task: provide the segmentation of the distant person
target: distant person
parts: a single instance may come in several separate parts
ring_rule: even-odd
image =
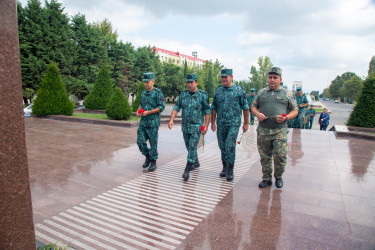
[[[220,173],[220,177],[226,177],[227,181],[232,181],[234,177],[233,169],[234,169],[236,146],[236,142],[241,122],[242,112],[244,116],[244,123],[242,129],[244,133],[248,130],[249,122],[249,106],[247,100],[246,94],[242,87],[233,83],[233,73],[232,69],[221,69],[221,77],[222,85],[216,88],[211,108],[211,128],[214,133],[216,130],[216,117],[217,119],[217,135],[219,147],[221,151],[221,157],[223,168]]]
[[[309,111],[309,117],[307,125],[307,129],[310,129],[311,131],[313,123],[314,119],[315,115],[316,117],[316,112],[314,108],[313,110],[313,106],[315,105],[310,105],[308,110],[307,108],[308,113]]]
[[[182,128],[183,136],[186,148],[188,150],[187,163],[182,177],[186,182],[189,178],[189,172],[200,166],[197,153],[197,149],[201,133],[205,135],[208,129],[210,118],[211,109],[210,108],[208,94],[204,91],[197,88],[198,82],[197,74],[188,74],[186,77],[187,90],[182,92],[173,108],[169,123],[168,124],[169,129],[172,129],[174,119],[180,110],[182,109]]]
[[[326,131],[329,124],[330,114],[329,116],[328,111],[325,107],[322,114],[321,112],[321,114],[319,118],[320,130],[322,130]]]
[[[305,109],[304,111],[303,118],[302,129],[308,129],[308,121],[310,116],[309,109]]]
[[[250,107],[255,98],[256,95],[255,90],[256,89],[252,88],[251,87],[250,94],[247,95],[247,99],[249,107]],[[254,115],[251,111],[250,109],[250,125],[254,125]]]
[[[141,118],[139,126],[137,132],[137,144],[139,148],[142,153],[146,158],[142,168],[148,168],[148,171],[151,172],[157,168],[156,161],[158,158],[157,144],[158,142],[158,132],[160,124],[160,113],[164,110],[165,106],[165,102],[164,97],[162,91],[154,87],[155,81],[153,72],[143,73],[143,81],[145,89],[141,94],[141,98],[139,107],[137,112],[137,116]],[[147,147],[147,140],[149,140],[150,148]]]
[[[298,108],[291,92],[281,87],[280,84],[282,80],[282,70],[278,67],[272,67],[268,73],[268,87],[260,90],[253,103],[251,109],[254,114],[258,119],[259,123],[257,130],[257,145],[262,167],[262,180],[259,184],[260,189],[272,185],[272,157],[274,161],[274,176],[276,180],[275,184],[277,188],[283,188],[283,183],[282,176],[285,170],[285,166],[287,161],[288,145],[288,135],[287,120],[292,119],[298,115]]]
[[[293,128],[303,128],[303,116],[306,106],[308,106],[308,100],[306,96],[302,91],[302,87],[297,87],[297,95],[295,95],[295,97],[297,104],[299,110],[298,115],[294,120],[294,123]]]

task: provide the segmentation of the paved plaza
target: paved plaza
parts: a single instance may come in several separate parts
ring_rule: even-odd
[[[325,131],[292,129],[289,133],[289,147],[288,162],[284,176],[284,188],[278,189],[273,185],[264,189],[257,188],[261,177],[261,169],[256,144],[256,132],[254,126],[245,134],[241,143],[237,147],[234,182],[229,182],[218,176],[221,169],[220,153],[215,134],[210,131],[201,142],[198,151],[201,167],[193,171],[188,182],[183,182],[181,177],[186,163],[186,152],[180,126],[168,131],[166,123],[159,130],[159,156],[157,171],[149,173],[141,168],[144,158],[140,153],[136,144],[136,128],[127,128],[25,117],[26,137],[36,239],[43,242],[58,242],[79,249],[375,249],[375,142],[356,138],[337,138],[333,132]]]

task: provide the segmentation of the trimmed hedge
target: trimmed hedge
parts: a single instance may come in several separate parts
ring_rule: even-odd
[[[137,96],[136,97],[133,103],[132,104],[132,111],[135,112],[138,110],[140,103],[141,97],[141,93],[142,93],[144,89],[145,91],[144,83],[142,82],[140,82],[138,86]]]
[[[122,91],[119,87],[116,87],[106,107],[106,113],[109,118],[119,120],[123,119],[127,119],[131,116],[132,112],[130,105],[128,101]]]
[[[109,71],[108,66],[107,67],[106,65],[101,68],[99,72],[93,88],[89,95],[86,97],[85,102],[85,108],[90,109],[106,110],[106,106],[113,92],[111,80]]]
[[[364,82],[364,87],[358,101],[351,114],[347,123],[348,126],[364,127],[369,128],[375,128],[375,74],[371,74]]]
[[[69,97],[65,86],[61,79],[61,77],[59,73],[59,69],[56,63],[50,63],[47,69],[46,75],[42,78],[41,86],[37,93],[36,99],[34,100],[34,104],[32,108],[32,114],[43,116],[48,115],[67,115],[71,116],[73,113],[74,103],[69,100]]]

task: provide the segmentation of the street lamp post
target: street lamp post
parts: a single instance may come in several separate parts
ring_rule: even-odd
[[[197,56],[197,52],[195,50],[194,52],[193,50],[192,55],[194,58],[194,73],[196,73],[196,66],[195,61]]]

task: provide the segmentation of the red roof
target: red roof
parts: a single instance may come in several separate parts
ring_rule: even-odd
[[[179,57],[179,56],[187,58],[190,60],[194,61],[194,58],[194,57],[182,54],[179,52],[175,52],[159,48],[155,47],[154,46],[155,52],[160,52],[158,51],[165,53],[166,53],[172,56],[176,56]],[[198,61],[200,61],[205,62],[206,60],[201,59],[197,58],[195,60]]]

